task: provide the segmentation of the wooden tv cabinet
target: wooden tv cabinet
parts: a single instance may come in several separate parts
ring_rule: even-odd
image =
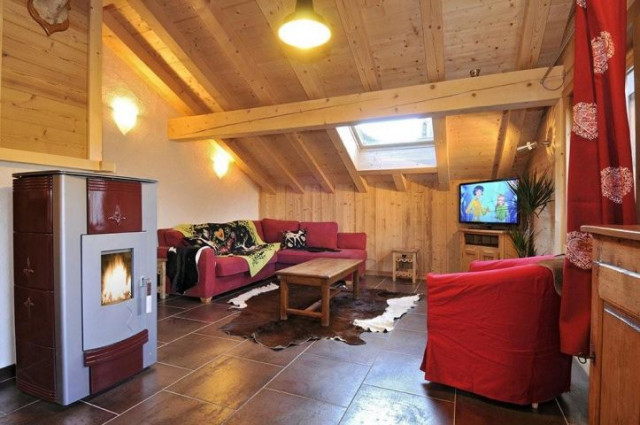
[[[459,229],[461,245],[460,271],[467,271],[471,262],[475,260],[496,260],[508,258],[515,258],[517,255],[507,231],[501,230],[467,229]]]
[[[593,358],[591,363],[589,393],[589,425],[622,424],[640,424],[640,308],[640,236],[640,225],[632,226],[582,226],[582,231],[590,233],[594,236],[591,316],[592,320],[591,337],[591,346]]]

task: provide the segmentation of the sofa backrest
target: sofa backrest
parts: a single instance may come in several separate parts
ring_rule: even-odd
[[[262,220],[262,229],[264,234],[263,239],[266,243],[282,242],[283,232],[288,231],[297,231],[299,228],[299,221],[281,220],[266,218]]]

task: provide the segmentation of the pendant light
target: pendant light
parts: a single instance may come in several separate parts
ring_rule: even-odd
[[[279,27],[278,34],[279,38],[285,43],[301,49],[308,49],[319,46],[327,42],[331,36],[331,32],[328,26],[322,17],[316,13],[313,8],[313,0],[297,0],[294,12],[286,17],[283,24]]]

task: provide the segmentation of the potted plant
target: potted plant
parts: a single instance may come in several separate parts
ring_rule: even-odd
[[[554,184],[546,171],[540,174],[530,171],[518,176],[518,184],[510,185],[511,190],[518,199],[518,203],[520,222],[518,227],[510,231],[509,234],[519,257],[528,257],[536,255],[536,250],[535,243],[536,233],[534,229],[534,217],[538,217],[550,201],[554,192]]]

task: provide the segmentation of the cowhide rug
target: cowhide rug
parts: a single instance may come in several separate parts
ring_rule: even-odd
[[[365,330],[353,324],[354,320],[372,319],[383,314],[388,307],[387,299],[407,297],[407,294],[396,293],[383,290],[369,289],[361,289],[359,298],[354,300],[351,292],[343,291],[330,300],[330,324],[327,328],[320,325],[320,319],[294,315],[289,315],[288,320],[284,321],[279,320],[280,298],[280,290],[274,290],[260,293],[248,299],[242,298],[247,305],[235,319],[219,329],[229,334],[251,339],[273,349],[280,349],[299,344],[309,340],[324,338],[336,338],[352,345],[366,344],[359,336]],[[291,287],[289,294],[290,307],[304,309],[320,298],[320,288],[299,286]],[[412,306],[421,296],[413,296]]]

